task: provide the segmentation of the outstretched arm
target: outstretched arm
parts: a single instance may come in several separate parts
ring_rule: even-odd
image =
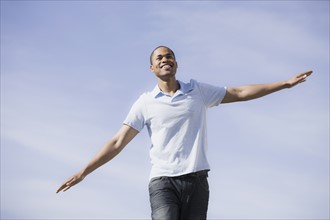
[[[123,125],[116,135],[108,142],[104,146],[94,157],[86,167],[66,181],[57,189],[56,193],[67,190],[81,181],[89,174],[112,159],[138,134],[138,131],[126,125]]]
[[[246,101],[259,98],[264,96],[281,90],[286,88],[290,88],[295,86],[298,84],[306,81],[306,78],[312,74],[312,71],[308,71],[301,73],[287,80],[283,81],[265,84],[260,84],[250,85],[235,87],[229,87],[227,88],[227,92],[223,100],[222,99],[222,103],[228,103],[242,101]]]

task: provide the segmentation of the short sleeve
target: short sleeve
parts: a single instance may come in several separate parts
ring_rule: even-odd
[[[213,107],[219,105],[222,101],[224,97],[226,94],[226,87],[219,87],[203,83],[197,83],[203,99],[206,106],[209,107]]]
[[[145,110],[145,105],[143,99],[143,95],[138,98],[138,99],[132,106],[126,118],[123,123],[131,127],[140,132],[144,127],[145,123],[145,113],[144,108]]]

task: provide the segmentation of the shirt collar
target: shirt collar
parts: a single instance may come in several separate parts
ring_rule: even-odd
[[[180,85],[180,89],[177,91],[175,96],[182,94],[184,94],[190,92],[193,88],[192,84],[190,83],[184,83],[178,80],[178,82]],[[158,86],[157,84],[151,93],[154,98],[156,98],[166,95],[164,92],[162,92]]]

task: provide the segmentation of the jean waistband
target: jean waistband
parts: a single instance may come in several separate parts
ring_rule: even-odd
[[[186,174],[179,176],[174,177],[176,178],[182,178],[197,177],[208,177],[208,174],[209,170],[201,170],[203,171],[199,171],[191,173]]]

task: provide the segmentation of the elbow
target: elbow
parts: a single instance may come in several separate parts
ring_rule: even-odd
[[[241,101],[247,101],[251,99],[251,97],[249,97],[249,95],[244,91],[240,90],[236,92],[236,101],[240,102]]]
[[[116,155],[121,152],[121,151],[124,147],[123,141],[122,140],[117,138],[118,139],[112,140],[114,141],[113,144],[113,151],[115,155]]]
[[[247,95],[243,90],[239,88],[232,87],[227,89],[227,92],[222,102],[223,103],[230,103],[234,102],[247,101],[248,99]]]
[[[261,97],[264,96],[263,92],[261,93],[260,91],[259,93],[252,91],[247,90],[243,90],[239,92],[237,96],[238,96],[238,101],[248,101],[256,99]]]

